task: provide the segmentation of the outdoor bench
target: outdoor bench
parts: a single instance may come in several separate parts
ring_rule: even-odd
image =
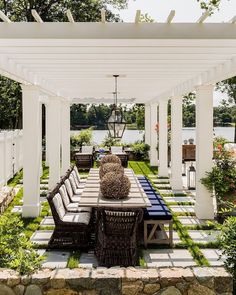
[[[144,208],[144,246],[146,247],[150,244],[167,244],[171,246],[173,245],[173,222],[172,215],[161,196],[157,193],[149,180],[145,177],[138,177],[139,181],[141,185],[149,199],[152,207]],[[169,236],[165,229],[166,224],[169,228]]]

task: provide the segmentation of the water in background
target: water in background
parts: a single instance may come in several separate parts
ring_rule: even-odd
[[[138,140],[142,140],[144,135],[144,131],[140,130],[125,130],[123,137],[121,141],[121,142],[129,144],[129,143],[133,143]],[[234,127],[215,127],[214,130],[214,135],[217,136],[221,136],[225,138],[230,141],[234,141]],[[94,144],[98,144],[98,145],[102,143],[105,137],[108,133],[108,131],[106,130],[94,130],[93,133],[93,140]],[[195,142],[196,135],[195,137],[195,128],[183,128],[182,137],[183,140],[191,138],[193,138]],[[80,132],[81,131],[71,131],[71,134],[76,134]]]

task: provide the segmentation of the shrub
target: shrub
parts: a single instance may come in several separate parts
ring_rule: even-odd
[[[236,288],[236,217],[232,215],[232,217],[227,218],[222,227],[222,229],[221,233],[219,237],[220,241],[220,247],[223,251],[223,255],[227,256],[226,257],[225,264],[226,269],[233,275],[234,281],[234,285]]]
[[[81,130],[79,134],[71,136],[71,145],[74,149],[75,148],[78,146],[80,147],[84,145],[90,145],[92,141],[92,128],[87,129]]]
[[[120,145],[120,144],[119,140],[114,138],[110,137],[109,132],[107,136],[106,135],[102,143],[102,145],[106,147],[110,147],[116,145]]]
[[[102,179],[106,173],[111,172],[113,172],[117,174],[124,174],[124,168],[118,163],[107,163],[102,165],[101,164],[99,171],[99,175],[101,180]]]
[[[132,147],[132,150],[135,156],[138,160],[148,160],[149,156],[148,155],[149,149],[150,151],[150,147],[149,145],[142,142],[138,142],[134,143],[131,147]]]
[[[24,228],[23,223],[17,215],[11,214],[6,214],[0,217],[0,268],[10,268],[15,270],[22,274],[30,273],[39,268],[40,268],[42,259],[39,255],[33,248],[33,244],[31,243],[23,232]]]
[[[101,159],[100,164],[101,166],[107,163],[116,163],[121,165],[121,161],[119,157],[115,155],[111,154],[112,155],[107,155]]]

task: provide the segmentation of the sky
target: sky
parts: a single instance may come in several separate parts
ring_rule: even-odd
[[[129,0],[128,9],[118,11],[113,9],[113,11],[119,14],[121,18],[124,22],[134,22],[136,10],[141,10],[142,14],[148,13],[155,21],[160,22],[165,22],[167,17],[172,9],[176,12],[173,22],[193,22],[197,21],[203,12],[203,10],[201,10],[199,2],[196,0],[133,0]],[[231,19],[236,15],[236,0],[222,0],[219,11],[215,11],[214,15],[208,18],[205,22],[227,22]],[[221,99],[228,97],[218,92],[214,92],[214,105],[218,105]]]

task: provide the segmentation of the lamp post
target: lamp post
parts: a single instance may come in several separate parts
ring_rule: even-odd
[[[194,165],[193,167],[193,163],[192,162],[188,170],[188,188],[189,190],[193,190],[196,189],[196,171]]]
[[[123,117],[122,111],[117,105],[118,96],[117,85],[117,77],[118,79],[119,75],[113,75],[113,76],[115,79],[115,90],[114,95],[115,101],[114,105],[112,109],[111,116],[109,117],[107,125],[108,125],[109,134],[111,138],[121,139],[124,133],[126,125],[126,123]]]

